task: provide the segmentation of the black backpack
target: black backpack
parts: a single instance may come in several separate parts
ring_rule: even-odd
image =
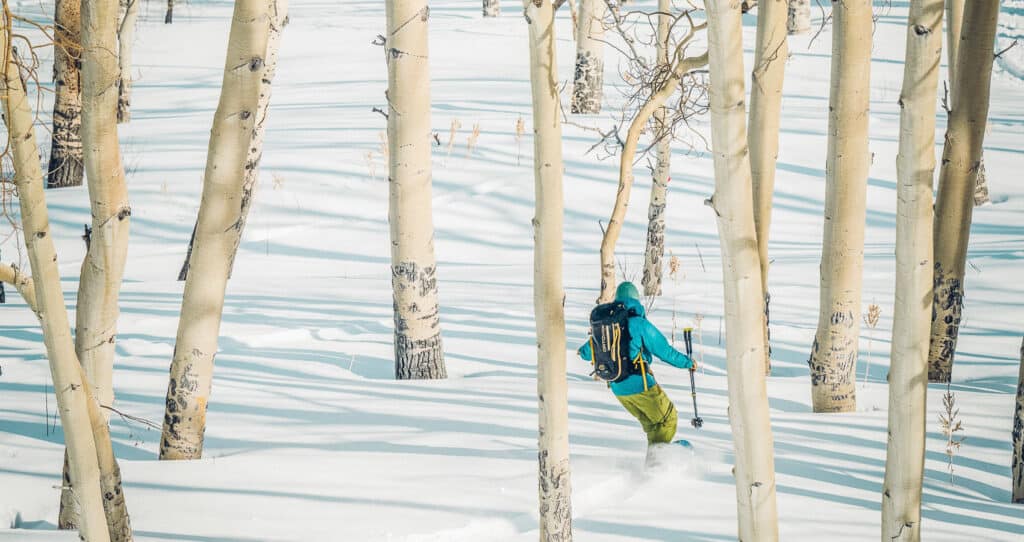
[[[636,316],[635,311],[629,309],[621,302],[617,301],[599,305],[593,309],[590,316],[591,332],[590,342],[595,376],[606,382],[620,382],[634,374],[639,374],[644,371],[642,359],[634,360],[630,358],[629,346],[631,341],[628,323],[630,317]]]

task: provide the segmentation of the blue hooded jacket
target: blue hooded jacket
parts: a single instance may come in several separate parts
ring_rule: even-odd
[[[688,369],[694,365],[691,358],[673,348],[661,332],[646,319],[644,308],[638,299],[619,294],[615,298],[637,314],[628,320],[629,331],[631,339],[629,347],[630,359],[635,359],[640,352],[645,362],[648,366],[652,360],[652,354],[662,360],[680,369]],[[645,391],[643,375],[634,373],[622,381],[610,383],[611,390],[617,396],[633,395]],[[589,339],[577,351],[580,357],[587,361],[592,361],[593,357]],[[657,384],[652,374],[647,372],[647,389]]]

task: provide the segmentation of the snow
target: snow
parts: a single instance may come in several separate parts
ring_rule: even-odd
[[[494,20],[483,20],[478,2],[431,2],[432,121],[445,146],[452,119],[462,122],[451,155],[438,146],[434,162],[434,210],[444,341],[450,378],[440,382],[393,381],[386,166],[379,150],[385,123],[371,108],[385,106],[386,72],[381,49],[370,42],[384,29],[384,3],[291,0],[291,24],[285,29],[257,195],[227,295],[203,461],[156,462],[159,431],[115,415],[110,422],[137,540],[221,541],[290,540],[430,541],[537,539],[535,346],[532,313],[532,138],[515,139],[515,121],[531,121],[526,26],[514,1]],[[878,2],[872,79],[871,170],[863,302],[882,306],[879,328],[863,330],[856,414],[812,415],[806,361],[816,322],[828,85],[830,32],[793,38],[786,76],[783,129],[771,240],[772,333],[775,369],[768,381],[775,446],[781,541],[860,541],[878,538],[886,436],[886,383],[894,281],[895,161],[906,2]],[[645,472],[641,429],[569,350],[568,355],[574,525],[578,541],[734,540],[736,511],[721,328],[721,272],[715,222],[703,200],[713,192],[710,154],[678,148],[674,157],[666,244],[683,262],[678,280],[668,279],[651,319],[668,333],[704,315],[696,347],[707,364],[697,380],[703,429],[690,427],[689,375],[658,363],[653,370],[681,413],[679,437],[692,441],[700,453]],[[160,424],[183,283],[175,282],[197,209],[210,123],[218,97],[231,3],[196,0],[176,7],[174,25],[164,26],[160,2],[143,3],[137,33],[133,121],[119,127],[133,206],[131,247],[123,288],[115,376],[116,408]],[[930,387],[922,533],[928,541],[1012,541],[1024,536],[1024,508],[1010,504],[1009,443],[1024,298],[1018,275],[1024,253],[1024,191],[1015,173],[1024,152],[1021,73],[1009,53],[997,63],[984,153],[993,203],[975,210],[964,316],[952,387],[968,437],[955,459],[951,485],[938,419],[944,387]],[[62,446],[39,326],[11,290],[0,317],[0,540],[74,540],[74,533],[55,533]],[[615,193],[616,165],[585,154],[593,134],[565,125],[565,283],[569,347],[581,341],[598,282],[599,220],[606,220]],[[47,192],[67,302],[72,309],[84,246],[78,236],[89,215],[85,188]],[[649,175],[641,167],[618,252],[632,276],[641,272]],[[558,12],[559,74],[571,80],[573,52],[567,9]],[[1020,2],[1005,2],[999,38],[1019,34]],[[11,2],[17,12],[42,21],[53,10],[50,2]],[[0,244],[5,261],[19,261],[18,238]],[[478,147],[468,155],[465,142],[477,122],[481,130]],[[744,17],[748,68],[755,19]],[[43,94],[42,125],[49,124],[50,94]],[[608,82],[615,84],[615,62],[608,61]],[[37,130],[46,157],[49,133]],[[39,73],[49,74],[49,49]]]

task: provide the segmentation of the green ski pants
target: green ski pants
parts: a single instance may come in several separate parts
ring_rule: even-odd
[[[624,408],[640,422],[647,436],[649,444],[671,442],[676,432],[678,415],[673,403],[663,391],[658,384],[645,391],[633,395],[617,396],[617,398]]]

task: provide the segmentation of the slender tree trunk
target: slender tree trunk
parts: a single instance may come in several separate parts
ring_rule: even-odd
[[[642,280],[645,296],[660,296],[662,292],[662,282],[665,233],[665,211],[667,202],[668,184],[670,180],[671,146],[672,136],[665,127],[666,113],[664,105],[654,112],[655,133],[663,135],[656,145],[656,164],[653,174],[652,187],[648,212],[648,228],[644,270]],[[657,62],[668,70],[668,43],[671,20],[671,0],[658,0],[659,13],[657,29]]]
[[[753,197],[745,123],[741,17],[738,3],[725,0],[707,0],[710,85],[711,133],[715,175],[715,193],[709,202],[716,214],[722,253],[729,413],[735,452],[734,476],[737,490],[738,539],[747,542],[778,541],[773,444],[764,370],[763,322],[760,313],[761,291],[757,248],[751,241],[756,234],[753,216]]]
[[[262,156],[262,147],[271,94],[271,85],[276,72],[277,57],[282,32],[287,20],[288,6],[287,0],[271,0],[271,15],[273,20],[267,45],[266,62],[257,112],[257,121],[253,134],[253,140],[248,154],[243,185],[243,195],[241,200],[240,233],[230,258],[229,279],[233,273],[233,268],[258,180],[259,166]],[[188,275],[189,265],[195,238],[195,225],[194,227],[184,261],[178,276],[178,281],[185,281]]]
[[[1011,479],[1012,493],[1012,503],[1024,503],[1024,342],[1022,342],[1020,354],[1021,358],[1019,376],[1013,420],[1012,439]]]
[[[34,284],[30,275],[26,275],[22,270],[12,265],[4,264],[0,263],[0,282],[10,284],[15,287],[26,303],[33,312],[38,313]]]
[[[810,0],[788,0],[787,30],[790,35],[795,35],[804,34],[810,31]]]
[[[882,504],[881,540],[886,541],[915,542],[920,540],[921,500],[925,454],[927,383],[926,376],[932,296],[932,194],[935,165],[934,155],[936,98],[942,43],[943,0],[912,0],[908,18],[903,87],[899,101],[901,114],[897,176],[896,271],[894,316],[889,377],[888,438]]]
[[[433,237],[431,182],[431,140],[428,47],[428,29],[429,10],[426,0],[387,0],[387,8],[388,88],[389,106],[388,125],[390,203],[389,212],[394,312],[395,373],[397,379],[420,379],[447,378],[441,336]]]
[[[166,24],[172,24],[173,20],[173,11],[175,0],[167,0],[167,5],[164,22]]]
[[[54,71],[55,91],[50,161],[48,167],[47,188],[81,186],[83,178],[82,146],[79,132],[81,121],[81,103],[79,77],[81,1],[76,0],[55,0],[55,31]]]
[[[61,286],[54,244],[50,235],[43,181],[34,129],[34,118],[17,67],[13,60],[6,17],[0,17],[0,50],[5,58],[1,65],[4,70],[0,92],[7,132],[9,148],[13,150],[14,181],[18,190],[23,230],[36,294],[37,312],[41,325],[70,462],[69,478],[82,511],[79,527],[80,535],[90,542],[104,542],[110,540],[103,504],[96,444],[90,426],[87,404],[92,398],[75,354]]]
[[[822,249],[819,321],[809,361],[814,412],[850,412],[856,409],[855,371],[858,352],[867,182],[870,159],[868,145],[872,8],[869,0],[849,0],[833,4],[833,32],[828,150],[826,169],[825,219]]]
[[[268,0],[236,0],[229,38],[221,96],[213,121],[190,273],[186,280],[173,360],[171,366],[160,452],[160,459],[198,459],[202,454],[206,409],[212,383],[212,372],[217,345],[232,251],[237,244],[241,223],[240,212],[245,168],[255,126],[271,21]]]
[[[571,112],[575,114],[600,114],[603,97],[604,47],[604,21],[607,10],[606,0],[579,0],[580,4],[576,43],[576,59],[573,90],[571,105]]]
[[[500,14],[500,0],[482,0],[482,9],[483,17],[498,17]]]
[[[961,36],[965,4],[965,0],[945,0],[946,16],[947,72],[947,79],[951,87],[956,75],[955,71]],[[949,98],[949,103],[955,105],[955,97],[951,92]]]
[[[134,40],[134,35],[138,12],[139,0],[120,0],[123,13],[117,35],[119,51],[119,62],[120,74],[118,82],[117,123],[124,123],[129,122],[130,116],[131,87],[132,83],[131,77],[132,55]]]
[[[90,199],[92,222],[91,239],[82,265],[76,307],[75,350],[97,401],[105,405],[113,404],[112,378],[117,320],[119,315],[119,292],[126,260],[131,213],[121,160],[116,125],[118,57],[113,53],[116,40],[117,0],[101,0],[84,4],[82,12],[82,120],[81,133]],[[116,499],[106,501],[111,540],[130,540],[132,536],[126,508],[120,490],[120,474],[110,448],[110,458],[104,455],[105,446],[109,446],[105,414],[97,408],[92,414],[99,418],[93,421],[104,485],[117,488]],[[58,525],[67,529],[77,523],[74,497],[66,487],[62,492]]]
[[[950,382],[963,302],[963,283],[976,179],[981,164],[982,148],[988,113],[992,66],[994,59],[993,46],[999,8],[999,0],[977,0],[967,3],[964,14],[962,34],[952,91],[953,96],[971,96],[969,100],[954,99],[948,122],[935,207],[934,234],[934,305],[931,333],[928,379],[933,382]]]
[[[272,89],[271,85],[275,75],[281,36],[287,20],[289,4],[287,0],[270,0],[271,26],[267,44],[266,63],[262,79],[256,118],[257,119],[247,157],[244,174],[242,198],[240,204],[239,233],[230,256],[229,271],[228,278],[232,276],[234,264],[252,203],[259,176],[259,166],[262,156],[262,148]],[[183,271],[187,276],[187,258]],[[192,242],[190,241],[189,255],[192,249]],[[185,280],[185,276],[178,279]]]
[[[760,4],[757,23],[754,65],[751,75],[751,89],[748,136],[754,201],[754,217],[760,261],[761,279],[764,301],[764,313],[765,369],[768,374],[771,368],[769,342],[768,320],[770,301],[767,281],[769,268],[768,248],[769,230],[779,142],[779,130],[785,62],[788,57],[788,48],[786,26],[788,7],[787,0],[766,0]]]
[[[633,172],[633,162],[641,134],[652,116],[679,87],[682,77],[688,72],[707,64],[707,53],[698,57],[685,57],[677,59],[672,74],[667,77],[663,86],[659,89],[645,102],[631,122],[620,157],[619,182],[615,204],[602,240],[600,253],[601,263],[601,292],[597,303],[605,303],[613,301],[616,285],[614,257],[615,247],[622,228],[634,179]]]
[[[540,542],[572,542],[570,461],[568,435],[568,410],[566,364],[566,343],[562,273],[563,227],[563,167],[561,141],[561,123],[557,77],[554,7],[549,0],[524,0],[524,15],[528,25],[534,140],[535,214],[533,221],[535,235],[534,264],[534,304],[538,351],[538,408],[539,418],[538,467]]]

